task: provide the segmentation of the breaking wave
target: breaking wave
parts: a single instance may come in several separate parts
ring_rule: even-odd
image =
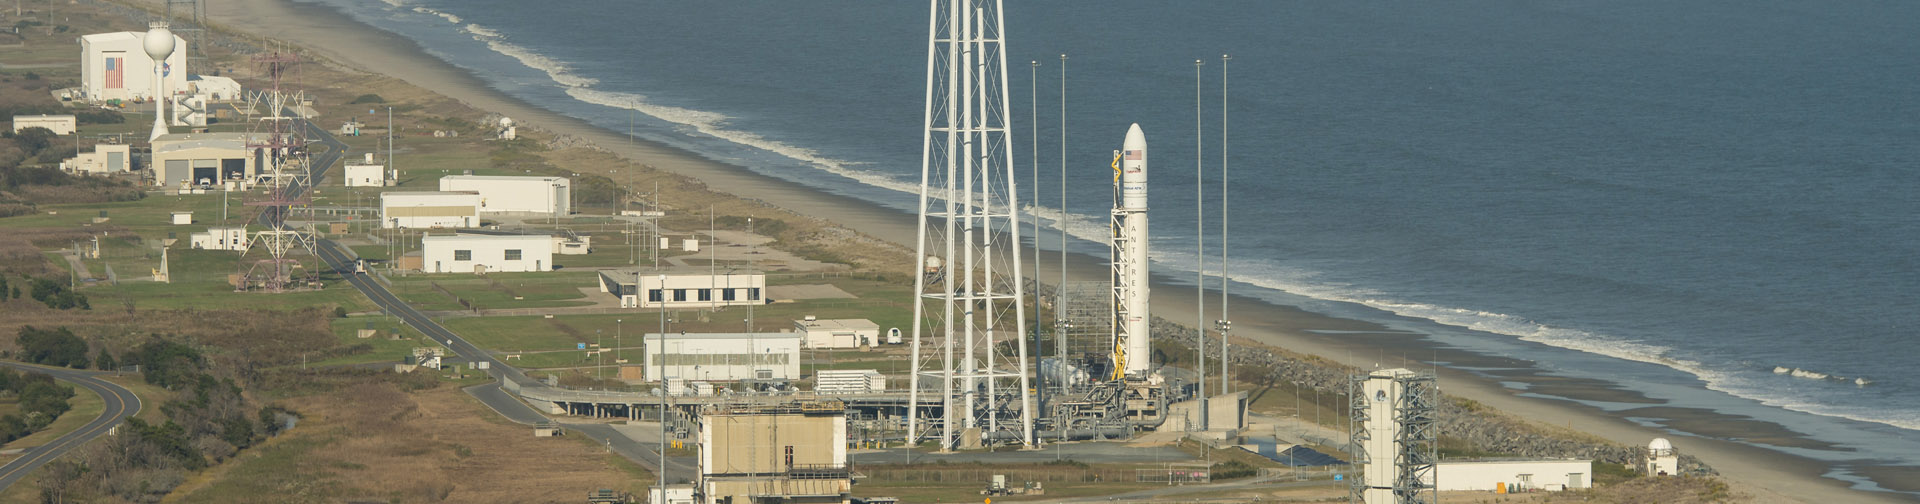
[[[447,20],[451,23],[456,25],[462,23],[462,18],[452,14],[425,7],[415,7],[411,10],[418,13],[435,15]]]

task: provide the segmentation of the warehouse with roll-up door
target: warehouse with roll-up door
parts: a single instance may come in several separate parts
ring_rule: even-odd
[[[249,147],[251,135],[247,133],[189,133],[163,135],[153,141],[152,166],[154,170],[155,184],[164,187],[176,187],[183,184],[200,185],[216,185],[225,180],[255,180],[259,175],[262,153],[260,149]]]
[[[453,175],[442,177],[438,182],[441,191],[477,191],[482,197],[482,212],[492,214],[564,215],[570,214],[570,180],[564,177],[544,176],[508,176]]]
[[[387,192],[381,194],[381,227],[386,228],[468,228],[479,226],[479,194],[472,192],[454,192],[426,191],[422,192]]]

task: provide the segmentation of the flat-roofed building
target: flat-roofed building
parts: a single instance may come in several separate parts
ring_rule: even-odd
[[[481,209],[482,213],[553,215],[566,215],[570,213],[571,184],[569,178],[550,176],[510,176],[453,175],[440,178],[439,184],[442,191],[475,191],[481,195]]]
[[[1423,483],[1435,485],[1439,491],[1496,491],[1503,487],[1510,493],[1534,491],[1557,491],[1592,488],[1593,461],[1584,459],[1540,460],[1512,459],[1487,459],[1483,460],[1450,460],[1438,462],[1436,471],[1428,473],[1437,477],[1437,482],[1430,479]]]
[[[152,166],[156,186],[175,187],[185,184],[197,185],[202,184],[217,185],[226,180],[254,180],[259,178],[262,149],[250,148],[251,133],[188,133],[163,135],[153,140]]]
[[[429,273],[475,273],[552,271],[552,260],[551,235],[503,235],[457,234],[422,237],[422,271]]]
[[[381,224],[383,228],[469,228],[479,226],[479,195],[473,192],[422,191],[418,192],[386,192],[381,194]]]
[[[77,130],[77,121],[75,115],[14,115],[12,119],[12,132],[17,133],[26,128],[38,127],[46,129],[57,135],[71,135]]]
[[[126,144],[96,144],[93,152],[78,154],[75,158],[62,162],[63,168],[73,173],[100,174],[108,174],[123,173],[131,171],[131,161],[132,157],[131,146]]]
[[[386,169],[383,165],[375,163],[373,153],[367,153],[362,161],[345,163],[343,170],[343,182],[346,187],[383,187],[389,185]]]
[[[194,249],[238,251],[246,250],[248,243],[247,234],[244,227],[210,227],[207,232],[197,233],[192,233],[189,238],[190,247]]]
[[[643,372],[647,381],[658,381],[663,374],[668,379],[709,381],[768,380],[794,380],[800,377],[800,339],[798,333],[776,332],[772,333],[669,333],[663,338],[658,334],[645,334],[645,360]],[[662,348],[666,355],[661,357]]]
[[[878,324],[866,319],[809,319],[795,321],[796,330],[805,334],[804,345],[806,349],[848,349],[857,348],[863,345],[876,346],[880,345]]]
[[[600,290],[620,298],[622,307],[658,308],[663,304],[668,308],[712,308],[765,303],[764,294],[766,283],[765,273],[754,270],[720,270],[716,272],[706,268],[683,268],[603,270],[600,274]]]
[[[696,501],[716,503],[823,503],[843,504],[851,502],[851,477],[847,457],[847,424],[844,404],[838,400],[824,399],[776,405],[748,406],[719,406],[703,409],[698,416],[700,449],[696,487]]]

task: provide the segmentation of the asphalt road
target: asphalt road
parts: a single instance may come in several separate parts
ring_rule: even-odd
[[[103,412],[96,418],[74,431],[58,438],[45,445],[27,449],[20,458],[0,466],[0,489],[4,489],[24,478],[35,469],[106,433],[140,410],[142,406],[140,399],[127,389],[96,377],[104,372],[45,367],[13,362],[0,361],[0,365],[26,371],[45,373],[59,380],[78,385],[92,391],[102,398],[104,405]]]

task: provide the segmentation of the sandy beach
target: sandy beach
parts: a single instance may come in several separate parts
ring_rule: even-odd
[[[913,217],[866,201],[824,193],[720,163],[677,149],[642,141],[629,144],[627,136],[530,105],[492,89],[472,75],[425,53],[411,40],[360,24],[329,8],[280,0],[240,0],[207,4],[208,15],[218,25],[292,42],[330,59],[364,71],[392,76],[479,108],[515,118],[521,124],[579,138],[652,167],[691,177],[723,191],[843,225],[882,239],[911,246],[914,240]],[[1521,397],[1496,383],[1461,371],[1440,369],[1443,390],[1540,423],[1569,428],[1628,445],[1642,446],[1653,437],[1669,437],[1687,453],[1701,458],[1759,502],[1908,502],[1894,495],[1850,490],[1844,482],[1820,477],[1829,470],[1824,463],[1731,441],[1674,435],[1574,402]],[[1275,346],[1371,369],[1382,356],[1433,356],[1456,364],[1489,358],[1439,347],[1419,335],[1335,336],[1313,331],[1369,331],[1385,329],[1369,322],[1336,318],[1238,296],[1234,302],[1235,338]],[[1795,444],[1793,432],[1771,432],[1766,425],[1745,425],[1707,410],[1668,408],[1659,412],[1666,417],[1726,431],[1718,437],[1750,439],[1779,438],[1778,444]],[[1534,383],[1557,394],[1620,402],[1634,402],[1634,392],[1614,389],[1601,382],[1520,376],[1513,380]],[[1195,320],[1193,288],[1170,285],[1156,276],[1155,314],[1176,322],[1190,324]],[[1081,257],[1067,273],[1075,278],[1100,279],[1106,273],[1093,258]],[[1041,263],[1041,278],[1058,278],[1053,256],[1045,255]],[[910,125],[900,125],[904,135],[917,136]],[[1649,407],[1672,406],[1640,398]],[[1882,485],[1901,479],[1894,473]]]

